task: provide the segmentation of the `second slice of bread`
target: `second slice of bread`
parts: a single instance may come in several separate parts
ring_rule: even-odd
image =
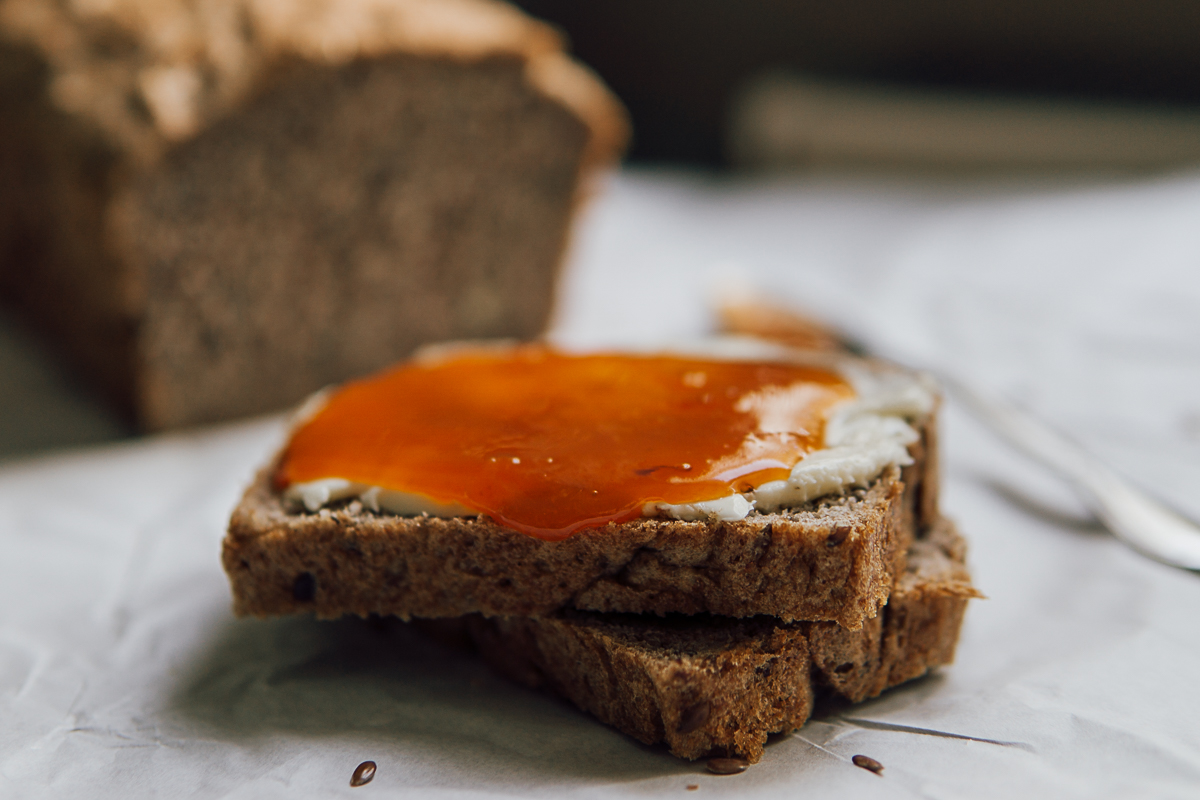
[[[616,728],[645,743],[665,743],[672,753],[685,759],[727,754],[758,762],[769,734],[798,728],[811,716],[815,698],[823,694],[858,702],[952,660],[967,599],[978,596],[964,566],[965,544],[949,521],[941,519],[908,550],[907,562],[883,611],[854,632],[829,622],[784,623],[765,617],[738,620],[707,615],[658,617],[570,612],[544,618],[467,618],[466,633],[496,670],[527,686],[549,688]]]

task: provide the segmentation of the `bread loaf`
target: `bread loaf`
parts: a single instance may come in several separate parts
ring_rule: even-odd
[[[574,209],[597,168],[616,159],[626,138],[625,113],[597,79],[565,55],[556,32],[492,0],[122,0],[98,4],[55,0],[0,0],[0,295],[43,330],[95,385],[148,429],[168,428],[281,408],[324,386],[396,361],[422,342],[450,338],[535,336],[546,323]]]

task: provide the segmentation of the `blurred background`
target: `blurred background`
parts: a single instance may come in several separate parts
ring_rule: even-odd
[[[572,52],[596,71],[629,107],[635,135],[625,170],[630,175],[663,174],[725,184],[807,174],[936,176],[939,185],[1020,180],[1074,186],[1175,174],[1200,161],[1200,4],[1172,0],[1018,0],[945,3],[928,0],[850,0],[836,4],[811,0],[672,0],[581,3],[564,0],[520,0],[521,8],[558,26],[570,40]],[[88,395],[41,344],[0,311],[0,459],[131,436],[132,431]]]
[[[1079,112],[1139,124],[1138,111],[1167,125],[1177,115],[1193,120],[1200,105],[1200,6],[1179,0],[1095,0],[969,0],[952,4],[933,0],[852,0],[835,4],[811,0],[662,0],[652,3],[618,0],[601,3],[577,3],[566,0],[522,0],[518,5],[567,32],[574,52],[597,71],[630,108],[636,133],[630,157],[634,163],[670,162],[724,168],[736,165],[737,111],[761,80],[779,76],[901,92],[945,92],[948,99],[984,99],[1023,109],[1063,108],[1068,125]]]

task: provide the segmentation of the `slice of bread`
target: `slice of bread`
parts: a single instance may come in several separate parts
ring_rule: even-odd
[[[661,618],[569,611],[543,618],[466,618],[464,628],[485,659],[499,671],[524,685],[551,689],[611,725],[646,744],[664,742],[673,754],[688,759],[717,755],[738,756],[753,762],[760,760],[768,734],[799,728],[811,715],[816,697],[826,694],[858,702],[952,661],[967,599],[977,596],[964,565],[965,544],[950,522],[940,519],[907,553],[907,564],[881,613],[854,632],[830,622],[787,622],[761,617],[739,620],[704,615]]]
[[[396,362],[424,342],[465,338],[538,336],[546,326],[574,212],[600,166],[616,161],[628,133],[623,108],[594,75],[565,55],[560,35],[511,6],[492,0],[126,0],[81,3],[56,0],[0,0],[0,298],[50,339],[79,373],[147,429],[171,428],[284,408],[322,387]]]
[[[259,616],[309,611],[321,617],[376,614],[410,617],[453,617],[476,612],[489,616],[537,616],[568,608],[602,612],[710,614],[741,617],[767,614],[785,620],[829,620],[856,631],[884,605],[908,548],[920,529],[935,519],[937,504],[936,411],[914,422],[922,437],[910,447],[913,465],[887,468],[870,486],[771,514],[753,514],[739,522],[691,522],[650,518],[579,532],[559,542],[549,542],[498,526],[486,518],[401,517],[367,511],[356,500],[310,513],[288,509],[271,486],[272,467],[262,471],[233,513],[222,553],[237,613]]]

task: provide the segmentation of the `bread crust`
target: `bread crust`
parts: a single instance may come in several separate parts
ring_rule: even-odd
[[[561,34],[500,0],[208,0],[121,0],[87,8],[51,0],[3,0],[0,4],[0,32],[6,39],[29,43],[42,53],[51,72],[66,79],[50,98],[62,111],[85,120],[135,163],[145,168],[163,157],[174,142],[185,141],[242,106],[300,63],[343,66],[357,60],[404,54],[469,63],[511,58],[523,64],[529,82],[545,97],[565,106],[589,128],[591,140],[584,163],[586,168],[616,159],[629,136],[627,116],[620,103],[588,69],[564,55]],[[172,78],[181,87],[170,93],[155,90],[156,85],[171,86]],[[145,98],[142,109],[130,101],[131,96]]]
[[[952,661],[967,599],[978,596],[964,565],[965,545],[951,523],[942,519],[908,551],[907,564],[883,612],[854,632],[831,622],[786,623],[763,617],[739,620],[707,616],[656,618],[568,611],[547,618],[486,618],[476,615],[464,620],[465,631],[487,661],[500,672],[526,686],[551,689],[610,725],[647,744],[665,743],[673,754],[687,759],[721,755],[760,760],[768,734],[796,729],[810,717],[817,697],[828,694],[856,703]]]
[[[890,467],[867,489],[816,500],[802,507],[731,522],[642,519],[579,532],[562,541],[549,542],[504,528],[484,517],[446,519],[373,514],[354,501],[313,513],[291,512],[271,486],[272,467],[262,470],[232,515],[222,560],[231,583],[236,614],[261,616],[309,611],[324,619],[349,613],[425,617],[454,617],[475,612],[488,616],[540,616],[565,607],[600,612],[716,614],[738,618],[764,614],[787,620],[828,620],[855,631],[885,603],[906,551],[927,518],[928,497],[936,498],[936,476],[930,472],[936,415],[931,413],[916,423],[922,438],[909,449],[915,462],[907,468]]]

